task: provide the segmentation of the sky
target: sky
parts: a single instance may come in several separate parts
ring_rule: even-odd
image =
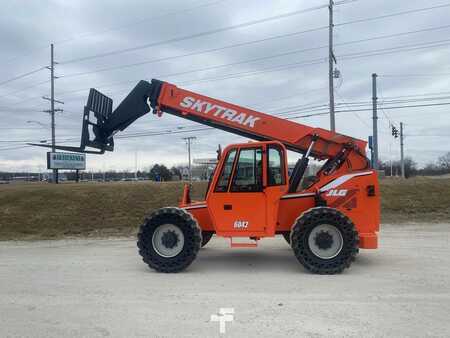
[[[112,98],[116,106],[139,80],[156,78],[205,95],[283,117],[306,115],[328,111],[328,9],[324,0],[241,1],[237,0],[71,1],[23,1],[3,1],[0,22],[0,38],[2,42],[0,59],[0,171],[44,171],[46,167],[46,148],[25,147],[27,141],[38,142],[51,139],[50,129],[49,103],[41,97],[50,95],[49,69],[50,44],[55,43],[55,98],[64,102],[56,116],[56,143],[78,146],[80,137],[82,112],[90,88],[95,88]],[[450,3],[442,0],[348,1],[338,1],[334,9],[334,51],[340,76],[335,82],[336,132],[366,140],[372,133],[372,73],[377,73],[379,108],[379,156],[382,161],[398,160],[400,156],[399,139],[392,138],[390,126],[405,123],[405,154],[423,166],[450,151],[450,70],[450,45],[449,34]],[[148,113],[119,135],[124,136],[138,132],[165,134],[116,139],[114,152],[103,155],[87,155],[87,170],[124,170],[147,169],[156,163],[176,165],[188,162],[184,137],[195,136],[192,148],[193,159],[213,157],[219,143],[223,146],[247,140],[215,129],[190,132],[201,125],[165,114],[160,118]],[[329,129],[329,115],[296,118],[295,122]]]

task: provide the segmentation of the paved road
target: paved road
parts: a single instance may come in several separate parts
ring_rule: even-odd
[[[210,321],[210,315],[218,312],[220,308],[234,308],[234,323],[226,323],[226,337],[271,336],[418,336],[450,336],[450,225],[384,226],[379,251],[362,251],[352,268],[339,276],[319,276],[306,273],[297,262],[287,244],[280,238],[262,241],[258,249],[228,249],[227,242],[216,238],[205,248],[187,272],[178,274],[162,274],[151,271],[139,260],[133,239],[47,241],[23,243],[0,242],[0,336],[67,337],[183,336],[202,337],[219,336],[219,323]]]

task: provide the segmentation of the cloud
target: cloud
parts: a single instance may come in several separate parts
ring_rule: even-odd
[[[141,45],[242,23],[312,6],[310,1],[281,1],[273,2],[225,0],[221,1],[143,1],[43,1],[36,3],[11,2],[3,6],[0,27],[2,46],[0,73],[6,79],[49,63],[49,43],[55,42],[56,74],[61,76],[173,56],[325,26],[328,22],[327,8],[274,21],[112,56],[65,64],[64,61]],[[302,49],[327,46],[327,29],[259,43],[138,66],[80,76],[62,77],[56,81],[56,97],[64,101],[64,113],[57,115],[57,140],[62,141],[79,137],[82,111],[90,87],[94,87],[110,96],[117,105],[139,79],[159,78],[203,94],[271,113],[278,113],[288,107],[311,103],[328,104],[327,74],[328,64],[324,63],[207,82],[199,81],[205,78],[218,78],[233,74],[257,72],[263,69],[327,57],[327,48],[318,49],[247,63],[241,61]],[[371,101],[371,73],[380,73],[379,98],[448,91],[449,81],[447,76],[413,77],[407,78],[383,77],[382,74],[430,74],[449,73],[449,45],[354,59],[344,59],[339,56],[360,52],[447,39],[449,28],[370,41],[374,37],[446,25],[450,7],[445,8],[340,26],[335,29],[335,50],[342,79],[337,81],[336,102]],[[49,83],[44,83],[12,95],[7,95],[47,80],[49,76],[47,69],[31,76],[0,87],[0,141],[38,140],[50,138],[50,130],[26,121],[49,123],[49,116],[41,111],[48,108],[48,102],[41,99],[41,95],[49,95]],[[102,156],[88,156],[88,167],[95,169],[134,168],[134,155],[137,150],[141,169],[158,161],[169,165],[186,162],[186,148],[182,138],[188,133],[116,140],[116,152]],[[397,124],[402,120],[409,134],[433,133],[440,127],[439,135],[449,134],[450,120],[447,106],[379,111],[380,159],[398,158],[399,143],[390,136],[389,120]],[[336,24],[432,5],[427,3],[420,5],[403,0],[392,2],[357,1],[336,7],[335,20]],[[45,149],[29,148],[6,150],[18,143],[0,143],[0,170],[34,170],[45,166]],[[449,150],[445,137],[411,137],[406,138],[406,153],[422,165]],[[216,129],[192,133],[198,138],[193,146],[194,158],[214,157],[218,142],[223,145],[246,140]],[[364,139],[371,134],[371,111],[336,114],[337,131]],[[144,116],[122,134],[150,130],[175,130],[179,126],[199,126],[194,123],[166,115],[161,118],[151,115]],[[300,123],[325,128],[329,127],[328,116],[301,118]],[[240,63],[231,66],[173,76],[167,75],[232,63]],[[368,40],[352,44],[345,43],[356,40]]]

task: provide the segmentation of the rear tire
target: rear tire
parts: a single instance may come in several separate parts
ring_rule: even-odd
[[[211,239],[214,233],[215,232],[207,231],[202,231],[202,240],[201,247],[204,247]]]
[[[326,207],[317,207],[307,211],[300,216],[292,228],[291,235],[291,245],[294,251],[295,256],[304,267],[313,273],[322,274],[332,274],[341,273],[344,269],[349,267],[354,260],[359,250],[359,238],[358,233],[350,219],[338,210]]]
[[[189,266],[196,257],[201,245],[202,237],[200,228],[196,220],[189,213],[182,209],[173,207],[170,207],[157,210],[150,215],[141,226],[138,235],[137,245],[144,262],[148,264],[150,268],[160,272],[178,272],[183,270]]]

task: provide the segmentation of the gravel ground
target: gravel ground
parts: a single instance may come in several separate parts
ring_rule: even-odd
[[[362,250],[352,268],[341,275],[323,276],[308,274],[299,264],[282,238],[262,240],[257,249],[228,249],[228,241],[214,238],[200,253],[197,259],[186,272],[177,274],[160,274],[148,269],[137,255],[134,239],[65,240],[29,242],[0,242],[0,336],[59,337],[123,337],[127,336],[208,337],[219,336],[219,323],[210,321],[211,314],[217,314],[220,308],[234,308],[234,322],[226,324],[226,333],[220,336],[240,337],[263,336],[393,336],[450,336],[450,224],[420,224],[406,226],[383,226],[380,250]]]

